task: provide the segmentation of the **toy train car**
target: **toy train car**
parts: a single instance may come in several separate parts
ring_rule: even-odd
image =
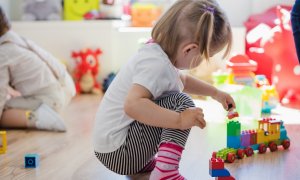
[[[282,120],[278,120],[270,118],[266,118],[258,121],[258,128],[255,130],[245,130],[241,132],[241,126],[240,122],[236,121],[229,121],[227,124],[227,148],[222,149],[219,151],[213,153],[213,157],[221,158],[227,162],[231,163],[235,161],[236,157],[242,159],[245,155],[248,157],[254,155],[254,150],[258,150],[258,152],[262,154],[266,152],[268,147],[272,153],[277,150],[278,146],[282,146],[284,149],[288,149],[290,146],[290,140],[287,135],[287,132],[285,128]]]

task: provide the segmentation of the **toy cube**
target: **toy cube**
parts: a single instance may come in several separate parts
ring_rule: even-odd
[[[6,152],[7,148],[7,142],[6,131],[0,131],[0,137],[1,135],[0,142],[0,154],[4,154]]]
[[[26,154],[25,157],[25,168],[35,168],[39,166],[39,162],[40,158],[38,154]]]

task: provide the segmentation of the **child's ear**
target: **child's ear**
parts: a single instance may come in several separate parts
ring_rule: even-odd
[[[198,45],[194,43],[192,43],[185,45],[183,48],[183,54],[186,55],[193,49],[198,48]]]

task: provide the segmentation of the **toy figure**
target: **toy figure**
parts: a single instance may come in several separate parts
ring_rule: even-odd
[[[107,78],[104,79],[103,86],[103,92],[107,92],[105,91],[107,90],[109,86],[112,82],[116,75],[116,74],[112,72],[112,73],[109,74]]]
[[[90,49],[86,49],[78,52],[72,52],[72,56],[76,61],[76,66],[74,74],[75,84],[77,92],[78,93],[88,93],[99,94],[101,93],[100,86],[96,79],[99,71],[99,61],[98,56],[103,53],[102,52],[99,48],[94,51]]]
[[[61,18],[61,4],[59,0],[50,0],[52,1],[46,0],[24,0],[23,5],[23,10],[22,19],[25,20],[60,20]]]
[[[85,14],[93,10],[99,11],[99,0],[64,0],[64,19],[67,20],[81,20],[83,19]]]

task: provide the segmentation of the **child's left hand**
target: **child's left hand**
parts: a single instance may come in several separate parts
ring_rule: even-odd
[[[221,103],[224,109],[228,111],[235,109],[236,107],[235,103],[233,99],[228,93],[218,90],[217,91],[212,97],[214,99]],[[229,106],[230,104],[230,108]]]

